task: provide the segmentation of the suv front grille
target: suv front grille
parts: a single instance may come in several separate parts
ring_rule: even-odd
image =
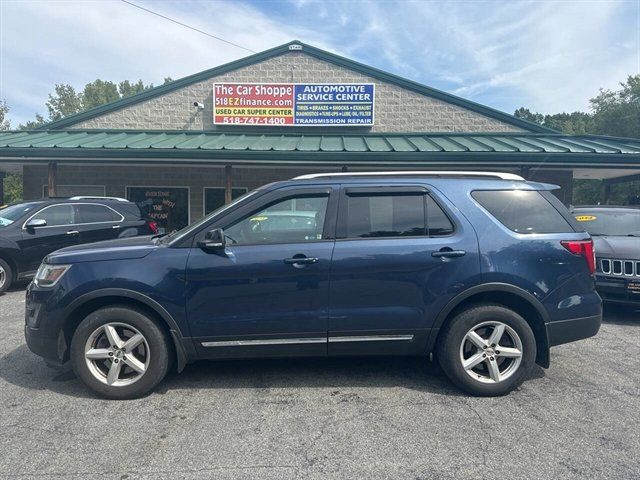
[[[640,277],[640,261],[634,260],[608,259],[600,259],[599,264],[601,272],[607,275],[634,277]]]

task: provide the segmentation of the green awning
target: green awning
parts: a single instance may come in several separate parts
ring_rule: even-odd
[[[55,130],[51,131],[13,131],[0,133],[0,161],[42,161],[46,159],[59,159],[65,161],[100,159],[157,161],[163,164],[167,160],[202,163],[234,160],[239,163],[302,164],[348,164],[352,162],[367,164],[434,164],[465,163],[516,165],[535,164],[601,166],[640,166],[640,139],[630,139],[589,135],[579,136],[533,133],[455,133],[449,134],[437,133],[359,134],[277,133],[233,132],[137,131]]]

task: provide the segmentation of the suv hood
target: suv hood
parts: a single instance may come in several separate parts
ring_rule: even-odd
[[[148,255],[154,250],[160,247],[152,240],[152,236],[137,236],[139,237],[126,238],[86,244],[63,248],[52,253],[45,258],[45,263],[57,264],[61,264],[110,260],[121,260],[142,258]]]
[[[636,237],[622,236],[593,236],[594,246],[597,257],[624,259],[640,259],[640,238]]]

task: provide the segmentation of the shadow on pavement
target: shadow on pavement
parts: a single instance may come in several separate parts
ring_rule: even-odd
[[[235,389],[304,388],[361,388],[365,387],[384,388],[398,387],[453,396],[466,396],[453,386],[436,363],[432,363],[426,357],[342,357],[338,358],[304,358],[213,361],[201,361],[188,365],[181,374],[170,374],[155,391],[162,394],[172,390],[191,389]],[[0,358],[0,378],[20,387],[36,390],[49,390],[65,395],[87,398],[96,398],[75,376],[69,368],[58,370],[47,367],[41,359],[30,352],[25,344]],[[535,366],[528,378],[539,378],[545,376],[543,368]]]
[[[611,324],[640,327],[640,306],[636,307],[605,303],[603,309],[604,312],[603,317],[603,322]]]

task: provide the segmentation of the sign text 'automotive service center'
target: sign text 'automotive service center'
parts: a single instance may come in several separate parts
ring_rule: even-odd
[[[259,84],[237,83],[215,83],[213,87],[214,91],[214,124],[226,125],[230,124],[300,126],[371,126],[374,121],[374,84]]]

